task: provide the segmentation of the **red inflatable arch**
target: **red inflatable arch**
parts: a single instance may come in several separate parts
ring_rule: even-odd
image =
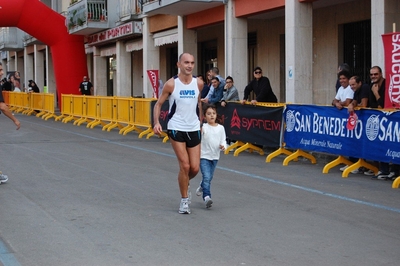
[[[65,18],[38,0],[0,0],[0,27],[16,27],[28,33],[49,46],[52,54],[58,99],[61,99],[61,93],[68,94],[79,94],[78,88],[83,76],[87,74],[87,65],[84,46],[84,37],[82,36],[69,34],[65,25]]]

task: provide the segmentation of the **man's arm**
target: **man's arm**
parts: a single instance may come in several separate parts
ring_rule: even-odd
[[[1,112],[3,112],[7,117],[13,121],[17,128],[16,127],[17,131],[20,127],[20,123],[18,119],[16,118],[15,117],[9,109],[8,107],[4,102],[0,102],[0,108]]]
[[[153,111],[153,120],[154,124],[153,126],[153,130],[155,134],[161,134],[162,130],[162,127],[160,123],[159,124],[159,120],[162,104],[168,99],[169,95],[173,92],[174,86],[174,79],[172,78],[166,82],[162,91],[162,93],[155,105]]]

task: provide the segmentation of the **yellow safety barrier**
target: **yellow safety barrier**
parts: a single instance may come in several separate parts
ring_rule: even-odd
[[[82,95],[74,95],[71,97],[72,103],[71,108],[72,106],[71,114],[67,117],[62,120],[63,123],[68,123],[68,122],[73,120],[77,120],[82,117],[83,111],[83,104],[84,96]]]
[[[9,91],[2,91],[2,94],[4,101],[5,104],[9,105],[9,98],[10,96]]]
[[[62,106],[61,109],[61,115],[57,116],[55,119],[55,121],[62,120],[70,116],[72,116],[73,103],[73,99],[74,95],[70,94],[62,94],[61,97]]]
[[[52,93],[44,93],[44,101],[43,99],[44,105],[43,110],[45,113],[46,114],[42,115],[42,119],[47,120],[51,118],[55,118],[56,117],[55,112],[54,101],[55,103],[54,94]],[[38,117],[39,114],[35,115]]]
[[[91,122],[87,124],[88,129],[89,128],[93,128],[98,125],[101,125],[105,131],[104,127],[108,125],[110,123],[112,123],[113,116],[113,99],[112,97],[102,96],[96,96],[97,100],[96,116],[94,121]]]

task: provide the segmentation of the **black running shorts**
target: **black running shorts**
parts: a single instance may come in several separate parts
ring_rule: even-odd
[[[186,132],[174,130],[168,130],[168,136],[175,141],[180,142],[185,142],[187,147],[192,148],[190,147],[194,147],[200,144],[201,140],[201,134],[200,130],[191,132]]]

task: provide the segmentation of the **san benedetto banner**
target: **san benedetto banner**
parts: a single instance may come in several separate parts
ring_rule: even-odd
[[[400,33],[398,32],[391,33],[382,35],[384,45],[385,57],[385,68],[386,86],[385,103],[385,108],[400,108]]]
[[[359,158],[376,161],[400,163],[400,111],[388,112],[376,109],[363,109],[356,111],[358,117],[355,128],[352,130],[347,129],[347,122],[349,115],[346,108],[339,110],[334,107],[290,104],[286,106],[284,117],[286,124],[286,128],[284,134],[284,140],[287,148],[300,149],[306,151],[313,151]]]

